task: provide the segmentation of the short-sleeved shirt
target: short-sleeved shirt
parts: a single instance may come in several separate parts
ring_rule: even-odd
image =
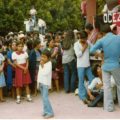
[[[101,84],[102,82],[99,77],[95,78],[94,78],[91,83],[88,87],[88,89],[92,90],[93,91],[96,87],[97,84]]]
[[[19,55],[17,52],[13,52],[12,55],[12,60],[16,60],[17,62],[17,64],[22,64],[26,63],[27,58],[28,60],[28,56],[27,52],[21,52]]]
[[[4,56],[0,53],[0,66],[5,59]]]

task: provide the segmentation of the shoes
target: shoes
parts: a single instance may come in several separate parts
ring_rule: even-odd
[[[28,98],[27,99],[28,102],[32,102],[32,98],[30,97]]]
[[[95,107],[97,106],[92,103],[94,102],[90,102],[88,105],[88,107]]]
[[[21,102],[20,98],[19,100],[18,98],[16,101],[17,104],[20,104]]]
[[[42,116],[44,117],[48,114],[45,113],[43,113]]]
[[[90,104],[90,101],[87,99],[83,100],[82,100],[84,104]]]
[[[54,117],[54,115],[45,115],[44,118],[47,119]]]
[[[99,102],[98,104],[97,102],[97,107],[103,107],[103,103]]]

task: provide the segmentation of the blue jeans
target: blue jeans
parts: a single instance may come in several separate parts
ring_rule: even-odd
[[[63,64],[64,70],[64,86],[65,92],[70,92],[68,91],[74,92],[75,90],[75,81],[77,77],[76,72],[76,63],[74,59],[73,61],[72,61],[69,63]]]
[[[48,97],[48,86],[46,85],[40,84],[40,89],[43,101],[43,107],[44,113],[42,114],[47,115],[54,115],[53,110]]]
[[[90,67],[85,68],[83,67],[79,67],[78,70],[78,74],[79,82],[78,86],[79,92],[79,96],[81,100],[85,100],[87,97],[87,91],[85,87],[84,82],[84,81],[85,76],[86,74],[89,81],[89,85],[94,78],[93,73],[92,75],[92,71]]]
[[[95,98],[95,100],[91,101],[91,103],[87,106],[92,107],[96,107],[97,106],[97,102],[98,103],[101,101],[103,101],[103,93],[104,95],[103,91],[99,91],[101,92],[98,92],[98,94]],[[94,93],[93,94],[94,96]]]

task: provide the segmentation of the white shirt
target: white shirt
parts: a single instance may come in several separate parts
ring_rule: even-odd
[[[0,66],[2,63],[5,59],[5,58],[0,52]]]
[[[29,21],[24,21],[25,26],[26,28],[26,32],[29,32],[30,30],[30,28]]]
[[[101,84],[102,82],[99,77],[97,77],[93,79],[91,83],[88,87],[88,89],[93,90],[96,86],[97,84]],[[111,76],[111,86],[112,88],[116,86],[116,84],[114,80],[113,76]],[[100,88],[103,89],[103,88],[104,87]]]
[[[46,29],[46,22],[44,20],[40,19],[38,21],[38,25],[39,27],[43,27],[43,25]]]
[[[24,52],[20,54],[18,54],[15,52],[13,52],[12,55],[12,60],[16,60],[17,62],[17,64],[22,64],[26,63],[26,61],[28,57],[28,56],[27,52]]]
[[[101,84],[102,82],[99,77],[97,77],[93,79],[91,83],[88,87],[88,89],[92,90],[95,89],[95,88],[97,84]]]
[[[51,88],[52,74],[52,64],[51,61],[47,62],[48,63],[44,64],[43,69],[40,64],[39,67],[39,68],[37,80],[38,83],[41,83],[48,86],[50,88]]]
[[[82,48],[83,48],[80,42],[78,40],[74,45],[75,55],[76,53],[77,59],[77,68],[82,67],[89,67],[90,65],[90,59],[89,52],[89,48],[86,49],[84,53],[82,53]]]

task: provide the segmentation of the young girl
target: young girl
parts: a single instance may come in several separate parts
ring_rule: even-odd
[[[12,97],[14,98],[14,91],[13,84],[13,80],[15,76],[15,71],[14,70],[15,66],[12,60],[12,54],[15,50],[16,52],[16,42],[14,41],[12,42],[11,51],[10,49],[7,53],[7,63],[8,61],[7,70],[7,86],[10,93],[12,93]]]
[[[4,74],[3,72],[4,62],[5,59],[4,56],[0,53],[0,101],[3,102],[6,100],[3,98],[3,94],[2,89],[5,85],[6,87]],[[0,50],[2,47],[3,46],[0,46]]]
[[[14,52],[13,51],[12,58],[16,67],[15,70],[15,79],[14,83],[16,88],[17,99],[16,103],[19,104],[21,101],[20,97],[21,93],[21,89],[24,85],[26,89],[27,98],[27,101],[31,102],[32,100],[30,94],[29,83],[30,85],[31,81],[28,69],[28,54],[25,52],[23,52],[23,45],[24,45],[23,43],[19,41],[17,44],[17,50],[18,51]]]
[[[48,95],[48,89],[51,88],[52,71],[52,64],[50,60],[50,56],[51,56],[50,52],[48,50],[44,50],[42,54],[40,64],[38,73],[38,77],[37,81],[40,87],[40,89],[43,101],[43,107],[44,111],[43,114],[44,118],[50,118],[54,116],[54,114],[49,100]]]

